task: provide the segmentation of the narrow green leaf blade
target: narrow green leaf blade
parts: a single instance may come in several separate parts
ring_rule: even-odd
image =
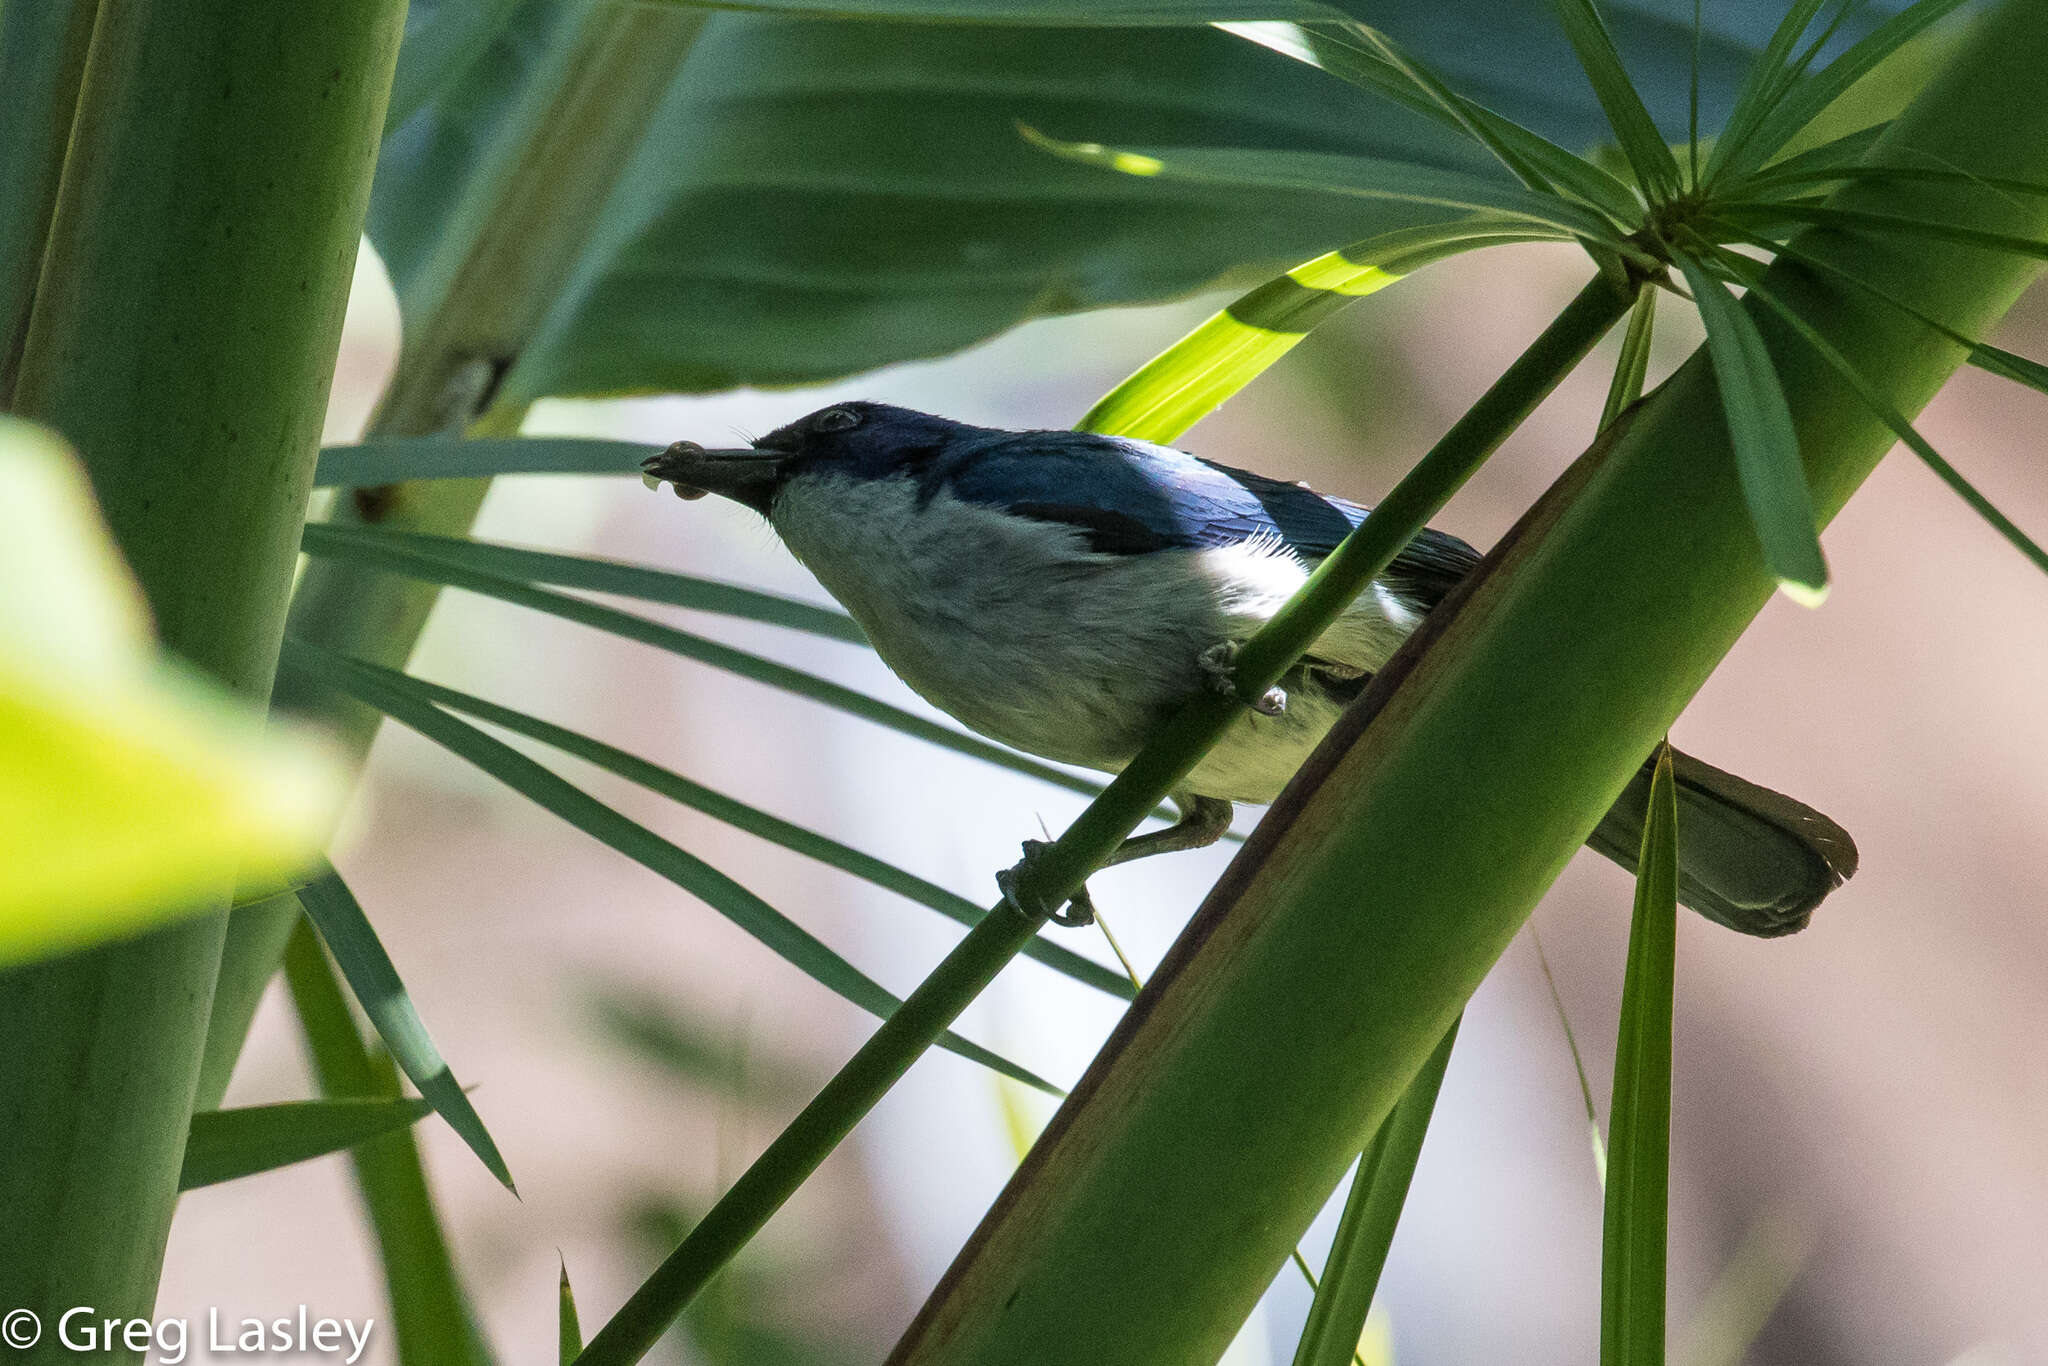
[[[1468,250],[1510,241],[1555,240],[1560,234],[1534,231],[1518,219],[1479,216],[1456,223],[1387,234],[1320,256],[1245,294],[1155,357],[1101,399],[1075,424],[1078,430],[1171,443],[1286,354],[1317,325],[1345,307],[1428,263]]]
[[[1719,212],[1739,222],[1785,220],[1895,234],[1921,236],[2048,261],[2048,242],[1919,218],[1793,201],[1775,203],[1739,201],[1718,205]]]
[[[1531,191],[1566,190],[1584,203],[1625,223],[1639,222],[1643,205],[1629,186],[1589,160],[1459,94],[1427,64],[1396,47],[1383,33],[1359,23],[1305,25],[1279,22],[1218,24],[1234,35],[1378,93],[1463,132],[1484,146]]]
[[[2033,539],[1996,506],[1932,446],[1887,397],[1867,381],[1843,353],[1824,338],[1778,296],[1752,277],[1749,281],[1750,290],[1787,323],[1850,385],[1867,407],[1945,483],[2004,538],[2037,567],[2048,573],[2048,549]],[[1971,351],[1973,362],[1979,348],[1948,329],[1909,309]],[[1729,267],[1749,273],[1750,262],[1740,267]],[[1743,259],[1729,255],[1729,262]]]
[[[1972,346],[1969,361],[1973,366],[2015,381],[2041,392],[2048,393],[2048,366],[2020,355],[1988,344],[1978,343]]]
[[[1828,579],[1790,411],[1756,325],[1725,285],[1696,259],[1682,255],[1677,260],[1700,310],[1744,495],[1763,550],[1766,565],[1786,593],[1806,605],[1815,605],[1825,597]]]
[[[915,23],[1079,27],[1162,27],[1199,26],[1228,20],[1259,19],[1319,20],[1342,17],[1342,11],[1308,0],[1144,0],[1140,3],[1091,3],[1087,0],[718,0],[718,8],[821,19]],[[673,3],[697,3],[701,0],[669,0]]]
[[[1294,1358],[1294,1366],[1347,1366],[1353,1360],[1398,1223],[1459,1028],[1454,1021],[1363,1153]]]
[[[412,1129],[400,1129],[365,1141],[351,1151],[351,1159],[378,1247],[399,1362],[448,1366],[489,1366],[494,1357],[477,1324],[450,1254]],[[397,1071],[386,1054],[367,1050],[335,973],[312,925],[302,916],[293,929],[285,954],[285,978],[321,1091],[329,1096],[400,1100]]]
[[[857,624],[842,611],[730,583],[603,558],[563,554],[470,539],[405,532],[364,525],[314,524],[306,526],[302,540],[309,553],[320,553],[321,546],[380,545],[505,579],[615,595],[761,622],[853,644],[869,643]]]
[[[1641,184],[1656,198],[1674,198],[1680,189],[1680,169],[1669,145],[1655,123],[1626,72],[1606,26],[1592,0],[1553,0],[1553,6],[1598,100],[1606,114],[1621,150]]]
[[[1616,370],[1598,426],[1603,431],[1631,404],[1641,397],[1654,335],[1655,308],[1659,290],[1645,289],[1639,295],[1633,308],[1618,358]]]
[[[933,721],[818,676],[633,614],[459,565],[448,559],[414,553],[387,541],[336,536],[310,526],[303,544],[309,553],[354,558],[402,575],[477,593],[615,634],[809,699],[947,749],[1019,772],[1064,789],[1093,796],[1103,785]]]
[[[1705,177],[1710,182],[1749,139],[1782,93],[1798,38],[1808,28],[1826,0],[1794,0],[1763,50],[1751,64],[1720,135],[1709,156]]]
[[[464,439],[451,437],[382,437],[351,444],[322,448],[315,471],[315,486],[363,487],[415,480],[489,477],[510,474],[638,475],[640,462],[661,448],[640,443],[582,438],[526,437]]]
[[[356,898],[331,865],[299,892],[301,902],[350,987],[399,1067],[507,1190],[517,1192],[505,1162],[481,1120],[430,1037],[377,934]]]
[[[692,894],[810,978],[871,1013],[886,1018],[902,1003],[816,938],[733,879],[585,793],[527,756],[413,693],[391,686],[377,669],[297,639],[287,639],[279,667],[301,674],[307,682],[345,693],[446,748],[564,820]],[[949,1032],[941,1046],[1051,1095],[1065,1094],[1035,1073]]]
[[[1571,236],[1619,248],[1626,245],[1605,218],[1560,195],[1532,191],[1497,178],[1418,163],[1332,153],[1232,148],[1172,147],[1113,148],[1099,143],[1061,141],[1026,127],[1024,137],[1055,155],[1134,176],[1254,189],[1297,192],[1403,203],[1428,212],[1425,219],[1477,213],[1502,215],[1555,229]]]
[[[352,1098],[292,1102],[200,1112],[192,1115],[178,1188],[185,1191],[279,1168],[353,1147],[364,1140],[404,1128],[433,1110],[425,1098],[386,1099]]]
[[[1677,803],[1669,746],[1661,747],[1652,781],[1640,863],[1623,997],[1611,1111],[1611,1161],[1605,1201],[1602,1258],[1601,1366],[1660,1366],[1664,1359],[1672,1028],[1677,906]]]
[[[570,1366],[582,1352],[583,1338],[574,1296],[566,1266],[566,1260],[562,1258],[558,1292],[558,1337],[560,1366]]]
[[[1921,0],[1889,18],[1820,71],[1792,89],[1774,107],[1742,149],[1743,156],[1730,164],[1733,170],[1762,164],[1823,112],[1875,66],[1906,43],[1960,7],[1967,0]]]
[[[900,868],[729,797],[632,754],[544,720],[429,681],[364,664],[389,686],[526,736],[656,792],[774,844],[894,892],[968,927],[987,914],[984,908]],[[1026,945],[1025,953],[1059,972],[1128,1002],[1136,994],[1124,976],[1040,936]]]

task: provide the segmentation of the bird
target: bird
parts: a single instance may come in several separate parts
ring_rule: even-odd
[[[1201,687],[1231,692],[1234,653],[1368,513],[1366,506],[1148,441],[1075,431],[991,429],[880,402],[835,402],[736,449],[679,441],[642,462],[645,477],[689,500],[714,493],[762,514],[785,547],[854,618],[884,662],[922,698],[979,734],[1046,759],[1112,773],[1122,770],[1159,726]],[[1207,846],[1229,829],[1236,803],[1271,803],[1339,716],[1422,620],[1480,563],[1480,553],[1458,537],[1427,528],[1414,537],[1269,692],[1252,701],[1170,797],[1181,816],[1171,827],[1126,839],[1107,863]],[[1810,806],[1673,751],[1680,815],[1679,900],[1712,920],[1746,934],[1773,938],[1803,929],[1821,901],[1856,870],[1857,850],[1846,830]],[[1648,759],[1587,843],[1632,872],[1638,859],[1651,771]],[[1084,887],[1057,920],[1084,924],[1093,913]],[[1015,869],[999,882],[1014,899]]]

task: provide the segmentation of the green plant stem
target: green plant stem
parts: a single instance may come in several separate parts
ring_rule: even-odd
[[[7,117],[0,124],[0,412],[8,409],[26,336],[50,222],[57,196],[80,85],[99,0],[37,0],[33,3],[0,4],[0,89],[7,92]]]
[[[611,188],[643,130],[642,116],[673,77],[705,19],[686,7],[595,2],[574,22],[548,75],[503,132],[421,282],[400,299],[406,335],[398,366],[371,428],[378,435],[516,435],[526,406],[489,403],[497,378],[526,345],[596,228]],[[439,585],[401,579],[339,561],[309,563],[291,603],[292,633],[339,652],[397,669],[410,657],[440,591]],[[200,1092],[202,1104],[223,1094],[264,986],[274,971],[299,909],[290,901],[235,912],[227,934]],[[469,531],[489,485],[488,479],[407,482],[366,490],[340,490],[329,521],[456,537]],[[277,708],[309,714],[336,729],[357,765],[365,759],[381,718],[358,703],[280,690]]]
[[[1000,901],[776,1141],[595,1338],[580,1359],[587,1366],[617,1366],[638,1360],[731,1257],[1031,937],[1013,906]],[[1596,278],[1422,460],[1239,653],[1240,689],[1255,697],[1274,682],[1630,307],[1630,296],[1602,276]],[[1199,761],[1201,756],[1242,713],[1242,703],[1203,691],[1187,704],[1062,835],[1016,873],[1016,900],[1035,911],[1033,926],[1066,900]]]
[[[638,1361],[660,1338],[690,1301],[802,1184],[909,1067],[1036,934],[1044,920],[999,902],[956,946],[755,1161],[590,1342],[576,1361],[582,1366]]]
[[[1094,1366],[1164,1366],[1217,1359],[1372,1128],[1381,1122],[1540,897],[1773,590],[1746,513],[1709,363],[1701,356],[1621,417],[1493,553],[1467,588],[1431,618],[1331,732],[1204,904],[896,1348],[898,1366],[1018,1366],[1084,1358]],[[2031,97],[2048,62],[2048,19],[2031,0],[1996,7],[1871,153],[2004,176],[2038,176],[2048,164],[2048,106]],[[1953,244],[1818,231],[1801,246],[1900,287],[1912,304],[1980,336],[2035,275],[2033,262]],[[1847,384],[1759,303],[1751,305],[1790,400],[1818,516],[1832,517],[1894,441]],[[1966,353],[1884,306],[1792,266],[1767,278],[1902,411],[1918,412]],[[1867,185],[1843,193],[1855,206],[1914,214],[1929,207],[1928,189]],[[1995,205],[2001,232],[2048,230],[2048,207]]]
[[[167,648],[260,707],[271,686],[293,564],[404,11],[402,0],[306,7],[289,0],[104,0],[94,32],[14,399],[18,412],[52,424],[79,448],[114,536],[139,579]],[[144,939],[11,972],[0,981],[0,1131],[9,1137],[0,1166],[0,1302],[54,1315],[84,1303],[109,1316],[146,1316],[152,1308],[231,894],[223,886],[209,912]],[[23,1360],[69,1359],[50,1332]]]

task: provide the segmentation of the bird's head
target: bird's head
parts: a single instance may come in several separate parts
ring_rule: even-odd
[[[977,430],[952,420],[899,407],[865,401],[834,404],[772,431],[744,449],[708,449],[685,440],[642,462],[647,475],[674,484],[679,495],[688,498],[713,492],[767,514],[777,494],[794,478],[827,473],[853,479],[880,479],[915,472],[937,456],[951,439]]]

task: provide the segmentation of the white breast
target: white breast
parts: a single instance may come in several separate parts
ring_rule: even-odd
[[[1020,518],[940,492],[921,508],[913,479],[867,480],[808,474],[791,480],[774,502],[769,520],[790,549],[861,624],[885,662],[924,698],[978,732],[1043,757],[1113,772],[1127,763],[1160,720],[1202,682],[1196,659],[1211,644],[1248,637],[1303,580],[1307,568],[1277,543],[1132,555],[1096,554],[1072,527]],[[1295,686],[1286,715],[1270,718],[1247,713],[1190,778],[1188,787],[1205,795],[1255,802],[1271,800],[1340,710],[1314,687]],[[1414,616],[1387,593],[1369,591],[1316,645],[1316,655],[1362,671],[1375,670],[1414,624]]]

